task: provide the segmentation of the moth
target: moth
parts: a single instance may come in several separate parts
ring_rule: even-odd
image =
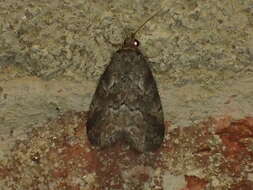
[[[94,95],[91,102],[86,125],[88,138],[91,144],[103,148],[111,146],[119,141],[129,144],[134,149],[139,152],[144,152],[156,150],[163,142],[165,130],[163,111],[159,93],[157,87],[157,85],[146,58],[138,48],[139,43],[135,38],[137,32],[151,19],[155,16],[158,12],[144,22],[137,30],[126,38],[120,49],[113,53],[109,64],[100,78]]]

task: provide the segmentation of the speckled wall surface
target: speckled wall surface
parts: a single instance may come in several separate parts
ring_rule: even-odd
[[[162,1],[140,0],[89,1],[85,0],[39,0],[33,1],[1,0],[0,5],[0,146],[0,160],[6,162],[6,154],[10,152],[17,139],[26,140],[29,136],[26,132],[44,125],[49,120],[54,120],[60,115],[71,110],[75,112],[87,111],[99,77],[110,60],[111,55],[119,48],[127,32],[135,30],[139,26],[157,10],[161,10],[161,14],[153,19],[138,33],[137,37],[141,43],[140,48],[148,58],[157,81],[164,109],[165,118],[170,124],[170,130],[190,126],[212,117],[228,116],[234,119],[239,119],[249,116],[253,116],[253,12],[253,0],[214,0],[210,1],[184,0],[168,0]]]

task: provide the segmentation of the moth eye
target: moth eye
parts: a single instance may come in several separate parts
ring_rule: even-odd
[[[137,47],[139,46],[140,42],[139,41],[135,39],[133,43],[134,46]]]

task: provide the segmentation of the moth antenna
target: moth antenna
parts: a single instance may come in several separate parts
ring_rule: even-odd
[[[151,20],[156,16],[159,14],[162,9],[161,9],[158,11],[150,17],[139,27],[137,29],[133,34],[134,37],[138,31],[143,28],[144,25]]]

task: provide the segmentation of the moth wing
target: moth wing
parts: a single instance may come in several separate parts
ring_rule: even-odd
[[[117,141],[117,132],[118,131],[114,130],[116,123],[113,123],[115,116],[112,111],[113,109],[113,101],[115,94],[111,88],[118,83],[117,74],[114,68],[114,64],[112,60],[106,68],[104,72],[101,76],[91,103],[87,121],[86,125],[87,129],[87,134],[91,144],[98,145],[102,147],[108,146],[108,145],[112,144]]]
[[[142,82],[138,84],[140,88],[144,89],[143,90],[143,94],[142,96],[143,102],[139,108],[137,108],[141,111],[144,122],[145,120],[144,146],[142,152],[145,151],[151,151],[156,149],[159,148],[163,141],[164,137],[165,130],[164,121],[163,111],[161,101],[156,82],[150,68],[146,61],[145,68],[146,72],[144,73]]]

